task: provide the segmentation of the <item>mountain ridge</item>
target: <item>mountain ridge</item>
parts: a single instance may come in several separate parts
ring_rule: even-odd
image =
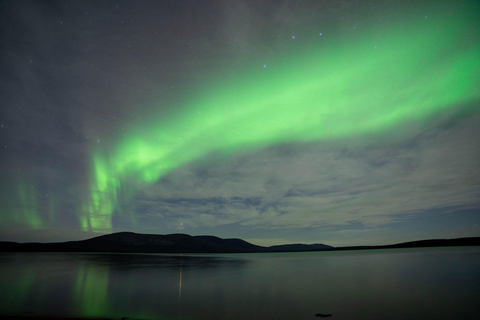
[[[391,249],[400,248],[430,247],[449,246],[469,246],[480,245],[480,237],[474,237],[450,239],[433,239],[413,241],[389,245],[333,247],[323,244],[288,244],[266,247],[253,244],[239,238],[229,238],[225,239],[210,235],[193,236],[186,234],[179,233],[162,235],[158,234],[142,234],[131,232],[120,232],[99,236],[84,240],[50,243],[23,243],[0,241],[0,252],[107,252],[130,253],[249,253],[274,252],[334,251],[345,250]]]

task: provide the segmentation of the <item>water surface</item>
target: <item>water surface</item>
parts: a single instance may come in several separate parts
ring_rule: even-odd
[[[279,319],[317,319],[315,313],[333,314],[332,319],[477,319],[480,311],[480,247],[454,247],[448,248],[396,249],[380,250],[327,252],[252,254],[196,255],[58,253],[0,253],[0,315],[14,315],[128,318],[133,319]]]

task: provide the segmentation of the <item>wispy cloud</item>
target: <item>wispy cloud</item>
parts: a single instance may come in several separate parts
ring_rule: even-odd
[[[138,208],[140,217],[147,211],[151,217],[168,218],[170,228],[178,227],[180,222],[186,227],[196,228],[218,226],[235,223],[260,229],[275,228],[281,230],[312,228],[338,233],[355,232],[385,228],[402,214],[406,214],[410,217],[435,209],[453,207],[466,209],[480,207],[478,186],[480,182],[479,162],[480,152],[471,149],[479,145],[478,115],[472,118],[464,118],[446,128],[442,123],[430,128],[387,143],[379,139],[367,144],[361,141],[358,146],[347,140],[332,143],[313,143],[278,146],[224,159],[211,155],[211,159],[180,168],[151,188],[145,189],[142,194],[143,200],[136,199],[139,204],[148,200],[148,210]]]

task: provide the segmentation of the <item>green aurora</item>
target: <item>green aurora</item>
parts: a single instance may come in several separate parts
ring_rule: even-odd
[[[480,99],[480,43],[476,31],[472,31],[475,24],[464,14],[456,17],[452,15],[431,19],[416,18],[383,30],[375,30],[350,39],[312,41],[281,55],[266,65],[254,64],[235,78],[210,80],[209,89],[190,92],[179,111],[165,118],[142,125],[141,133],[132,131],[110,151],[101,150],[98,144],[92,147],[90,194],[78,214],[83,230],[105,232],[112,231],[112,215],[121,211],[120,204],[130,201],[139,185],[154,183],[176,168],[214,152],[228,155],[278,144],[401,133],[402,126],[408,124],[425,125],[446,111],[463,112]]]

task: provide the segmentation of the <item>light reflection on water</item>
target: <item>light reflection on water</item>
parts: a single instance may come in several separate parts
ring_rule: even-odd
[[[71,316],[148,319],[315,319],[315,313],[332,313],[334,319],[477,319],[480,309],[480,247],[464,247],[332,252],[207,255],[160,255],[56,253],[0,253],[0,315],[34,315]]]

